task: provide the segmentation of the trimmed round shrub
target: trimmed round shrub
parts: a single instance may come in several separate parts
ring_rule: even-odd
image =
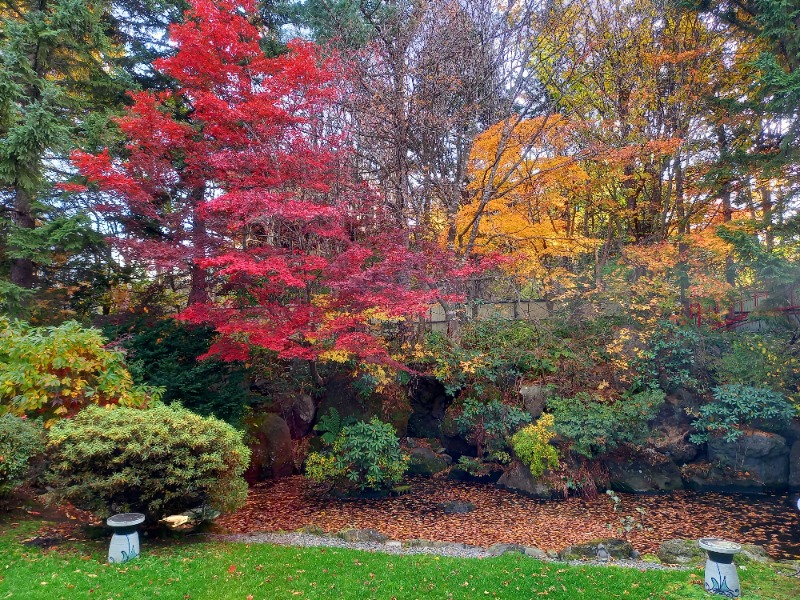
[[[0,415],[0,496],[5,496],[24,481],[29,471],[31,459],[43,453],[45,449],[43,427],[37,422],[33,422],[10,414]]]
[[[314,452],[309,455],[306,462],[306,472],[309,478],[317,482],[330,483],[341,489],[354,488],[361,490],[380,490],[390,488],[401,480],[408,468],[408,456],[401,452],[398,438],[391,424],[380,421],[376,416],[369,423],[361,421],[342,428],[329,450],[321,453]]]
[[[243,442],[241,432],[217,418],[200,416],[178,405],[158,405],[144,410],[121,407],[88,407],[71,419],[59,421],[50,429],[48,451],[51,460],[49,480],[54,489],[54,499],[64,499],[104,516],[118,512],[143,512],[154,519],[202,506],[210,506],[223,512],[234,510],[244,504],[248,488],[241,475],[249,464],[250,452]]]

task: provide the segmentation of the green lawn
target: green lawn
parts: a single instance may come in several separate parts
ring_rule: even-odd
[[[699,572],[650,571],[613,567],[572,567],[538,562],[518,554],[484,560],[426,556],[396,556],[338,549],[308,549],[225,543],[201,543],[154,547],[143,541],[143,556],[125,565],[105,565],[105,542],[83,542],[47,551],[22,545],[20,541],[30,536],[42,522],[23,522],[16,526],[0,525],[0,598],[55,600],[59,598],[192,599],[288,599],[292,598],[401,599],[494,598],[521,599],[545,597],[567,599],[638,598],[708,598],[697,583]],[[783,577],[762,566],[739,572],[747,598],[778,599],[800,598],[800,581]]]

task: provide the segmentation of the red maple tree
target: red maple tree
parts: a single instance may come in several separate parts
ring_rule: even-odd
[[[368,361],[391,360],[377,332],[381,323],[419,314],[437,297],[439,283],[471,275],[474,267],[456,268],[442,252],[409,247],[408,233],[383,227],[389,220],[373,190],[350,174],[346,133],[331,124],[331,108],[342,92],[339,63],[309,42],[291,41],[287,53],[274,58],[266,57],[260,47],[253,0],[195,0],[182,25],[173,26],[169,34],[178,51],[153,65],[177,83],[171,92],[132,94],[133,105],[119,124],[128,140],[126,160],[113,160],[107,151],[96,155],[76,153],[73,158],[82,173],[108,194],[102,208],[124,225],[124,233],[113,241],[130,259],[156,270],[191,273],[189,303],[181,319],[213,325],[220,335],[210,352],[229,360],[245,359],[253,345],[274,351],[282,358],[354,357]]]

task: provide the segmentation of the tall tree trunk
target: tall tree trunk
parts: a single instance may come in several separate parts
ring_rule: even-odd
[[[720,194],[723,211],[723,223],[731,223],[732,217],[733,212],[731,200],[732,200],[732,194],[731,183],[726,176],[721,187]],[[723,126],[717,127],[717,139],[719,147],[720,159],[723,164],[727,164],[730,159],[727,135]],[[725,274],[727,283],[732,286],[735,284],[736,271],[732,252],[728,252],[726,256]]]
[[[687,317],[691,317],[691,302],[687,295],[689,283],[687,258],[688,246],[685,239],[689,232],[688,218],[686,214],[684,200],[684,174],[679,150],[674,159],[676,215],[678,219],[679,242],[678,243],[678,265],[680,296],[680,302],[683,308],[684,313]]]
[[[767,250],[771,252],[774,248],[774,233],[772,221],[773,206],[772,199],[772,193],[766,183],[760,187],[762,219],[763,225],[765,232],[765,242]]]
[[[33,199],[30,193],[18,184],[15,187],[15,197],[13,217],[13,224],[22,229],[31,230],[35,229],[35,220],[33,210]],[[11,260],[11,270],[10,275],[12,283],[23,288],[29,289],[33,288],[35,281],[35,277],[34,264],[32,260],[24,258],[16,258]],[[15,249],[13,246],[9,248],[13,251]]]

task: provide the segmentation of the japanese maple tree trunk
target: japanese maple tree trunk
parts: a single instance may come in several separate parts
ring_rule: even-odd
[[[204,186],[193,192],[192,199],[193,208],[192,213],[192,231],[191,235],[193,251],[190,279],[190,289],[188,301],[189,306],[200,303],[204,303],[209,300],[208,287],[208,273],[205,267],[200,266],[199,261],[206,258],[208,235],[205,221],[200,213],[200,206],[203,201],[205,190]]]

